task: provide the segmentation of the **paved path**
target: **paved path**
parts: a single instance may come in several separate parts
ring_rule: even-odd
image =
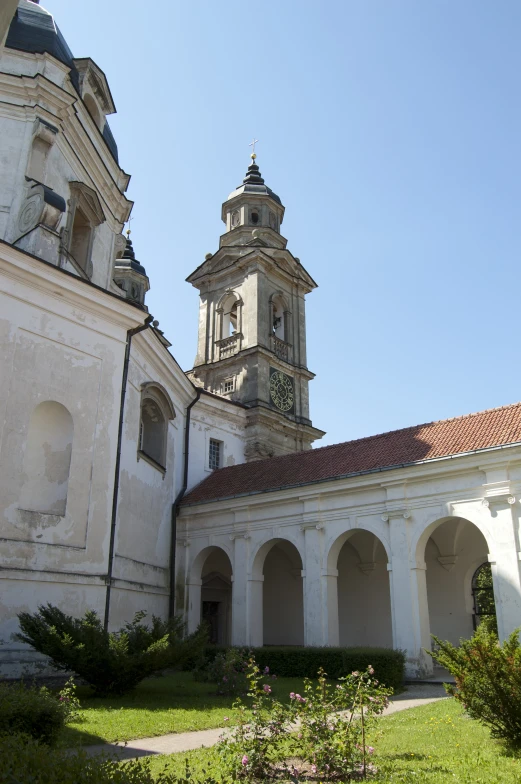
[[[129,741],[125,745],[107,744],[86,747],[85,751],[90,755],[95,755],[103,753],[123,759],[128,759],[145,756],[182,752],[204,747],[210,747],[216,744],[223,731],[221,728],[181,733],[172,733],[166,735]],[[396,696],[384,713],[386,715],[410,708],[434,702],[447,697],[442,684],[421,684],[407,687],[406,691]]]

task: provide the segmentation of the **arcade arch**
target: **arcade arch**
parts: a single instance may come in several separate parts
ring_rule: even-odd
[[[387,553],[382,541],[369,530],[355,529],[344,534],[335,541],[330,549],[328,561],[329,571],[337,569],[338,573],[337,581],[339,640],[340,646],[377,646],[392,647],[393,642],[392,633],[391,606]]]
[[[451,518],[438,521],[425,532],[418,544],[418,562],[425,561],[426,571],[426,584],[429,632],[456,645],[462,638],[471,637],[476,623],[472,581],[477,569],[488,562],[489,547],[484,535],[476,524],[464,518]]]
[[[262,624],[262,645],[304,645],[304,624],[302,559],[296,546],[286,539],[273,539],[263,545],[258,551],[254,560],[253,574],[263,578],[262,587],[262,613],[257,614],[258,622]],[[256,629],[256,639],[260,638]]]
[[[231,643],[232,615],[232,566],[229,556],[222,548],[215,546],[210,546],[201,551],[195,559],[191,570],[189,582],[189,631],[195,630],[201,621],[206,621],[209,627],[210,641],[215,644],[226,645]]]

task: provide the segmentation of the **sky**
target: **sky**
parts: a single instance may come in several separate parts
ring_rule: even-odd
[[[521,106],[519,80],[521,69],[521,3],[516,0],[268,0],[255,3],[208,0],[156,0],[147,4],[136,0],[41,0],[52,14],[76,57],[91,56],[106,73],[118,112],[108,119],[119,146],[120,164],[132,177],[127,195],[135,202],[131,227],[135,253],[146,269],[152,285],[146,303],[171,342],[173,354],[185,371],[193,366],[197,341],[198,291],[184,281],[209,252],[215,252],[224,227],[220,219],[221,204],[241,182],[249,162],[249,141],[258,137],[257,162],[266,181],[287,208],[281,232],[319,286],[307,298],[308,367],[317,375],[310,385],[311,419],[327,433],[319,446],[512,403],[521,400],[520,228],[521,224]]]

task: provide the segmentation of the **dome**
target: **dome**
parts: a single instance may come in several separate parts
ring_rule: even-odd
[[[229,200],[243,193],[250,193],[256,195],[266,195],[270,197],[279,204],[282,204],[280,197],[276,194],[268,187],[266,186],[261,174],[258,166],[254,158],[252,163],[248,168],[246,175],[242,183],[228,197]]]
[[[74,57],[72,52],[55,22],[54,17],[35,0],[20,0],[19,4],[10,26],[4,47],[31,53],[46,53],[50,54],[69,68],[71,81],[79,96],[80,90],[79,74],[74,62]],[[118,148],[108,124],[105,120],[102,133],[104,139],[114,159],[118,163]]]

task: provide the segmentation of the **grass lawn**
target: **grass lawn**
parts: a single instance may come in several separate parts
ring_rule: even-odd
[[[193,680],[191,673],[182,672],[144,680],[131,694],[117,698],[97,698],[90,696],[90,689],[81,687],[77,690],[81,701],[83,720],[66,726],[61,739],[63,744],[69,747],[135,739],[172,733],[206,729],[224,726],[224,718],[228,717],[233,721],[232,698],[216,695],[216,685],[212,683],[199,683]],[[289,699],[289,692],[303,690],[303,681],[299,679],[280,678],[269,682],[278,699]]]
[[[498,742],[491,740],[488,730],[475,721],[467,718],[454,700],[445,700],[440,702],[407,710],[382,719],[380,725],[383,733],[380,739],[370,739],[377,750],[372,760],[378,769],[377,775],[368,777],[368,781],[437,784],[519,784],[521,780],[521,759],[508,756]],[[151,758],[151,768],[156,776],[166,767],[169,772],[183,773],[187,757],[193,773],[203,780],[202,770],[216,776],[215,753],[211,748],[192,752]]]

